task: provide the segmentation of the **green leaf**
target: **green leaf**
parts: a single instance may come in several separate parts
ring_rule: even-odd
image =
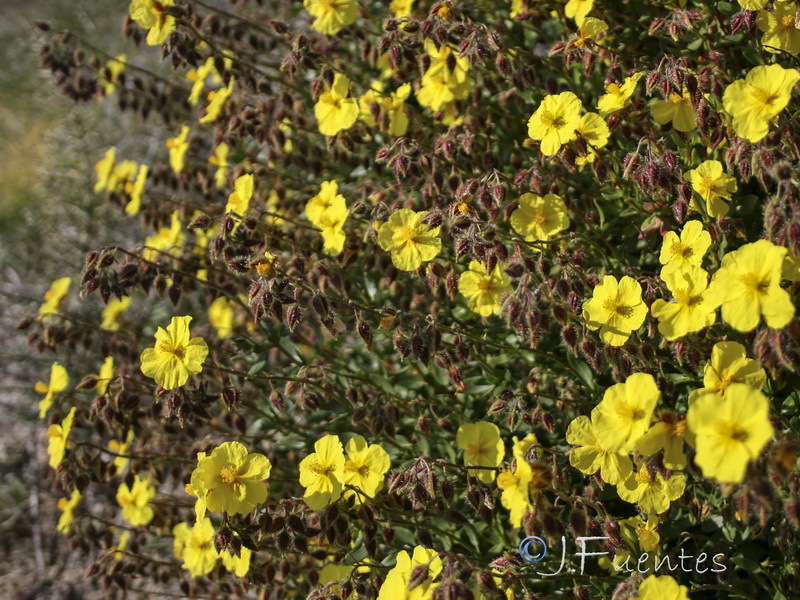
[[[251,365],[248,371],[248,375],[253,375],[261,372],[266,364],[266,359],[262,358]]]
[[[593,372],[589,366],[585,361],[576,358],[571,355],[567,355],[567,361],[579,376],[583,382],[589,389],[595,389]]]
[[[292,359],[294,361],[301,364],[305,364],[304,358],[300,349],[290,338],[286,337],[282,337],[278,343],[278,344]]]

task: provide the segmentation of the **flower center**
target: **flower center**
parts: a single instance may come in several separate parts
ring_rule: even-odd
[[[686,430],[686,419],[680,419],[672,426],[670,432],[673,437],[678,437],[683,438],[685,434]]]
[[[720,435],[730,440],[742,443],[746,442],[749,438],[750,434],[735,423],[723,421],[717,425],[717,430]]]
[[[719,195],[720,190],[720,186],[717,185],[717,181],[710,177],[703,177],[702,180],[701,187],[705,190],[705,194],[701,193],[701,195],[707,198],[708,197]]]
[[[668,101],[671,103],[679,106],[684,104],[688,101],[684,96],[675,92],[671,92],[668,97]]]
[[[762,87],[753,86],[752,95],[755,100],[762,105],[761,109],[772,109],[774,102],[778,99],[779,95],[778,93],[773,93]]]
[[[174,355],[177,359],[183,360],[185,356],[184,348],[180,345],[174,345],[172,341],[168,340],[163,340],[159,345],[158,350],[163,353],[168,353]]]
[[[493,283],[491,277],[483,277],[478,283],[478,289],[482,292],[489,293],[492,291]]]
[[[629,318],[634,312],[632,307],[622,304],[618,303],[617,299],[611,298],[607,298],[603,304],[603,308],[608,311],[620,316],[624,318]]]
[[[671,247],[671,251],[673,255],[678,256],[686,260],[692,257],[694,252],[692,247],[688,245],[685,246],[679,242],[675,242]]]
[[[336,10],[339,0],[320,0],[320,5],[326,10]]]
[[[784,14],[780,19],[780,25],[785,29],[794,29],[796,21],[794,13]]]
[[[414,227],[408,226],[404,226],[399,233],[400,242],[403,243],[409,242],[414,243],[417,237],[417,231]]]
[[[684,289],[679,289],[681,290],[676,290],[673,294],[678,304],[684,305],[689,307],[693,307],[702,302],[702,295],[692,295],[688,290]]]
[[[483,457],[485,452],[485,448],[483,444],[479,443],[471,443],[467,445],[467,453],[472,456],[477,457]]]
[[[768,289],[770,284],[770,281],[768,277],[763,277],[755,273],[747,273],[740,278],[742,282],[750,291],[760,295],[766,295]]]
[[[556,129],[562,128],[566,125],[566,121],[563,116],[558,114],[552,113],[548,111],[543,111],[540,119],[543,125],[549,128]]]
[[[206,551],[211,549],[212,545],[212,541],[207,539],[201,540],[194,540],[193,546],[201,551]]]
[[[334,471],[334,465],[327,463],[322,463],[318,461],[314,461],[310,466],[310,468],[315,474],[321,475],[325,477],[329,477]]]
[[[547,216],[542,210],[537,210],[532,213],[531,218],[531,224],[538,226],[544,226],[547,220]]]
[[[638,484],[643,485],[647,485],[649,486],[652,482],[649,471],[645,466],[637,473],[635,478]]]
[[[628,418],[633,421],[637,421],[643,419],[645,416],[645,412],[641,408],[637,407],[628,407]]]
[[[238,479],[238,471],[236,467],[232,466],[227,466],[220,471],[220,478],[224,484],[228,484],[235,483]]]

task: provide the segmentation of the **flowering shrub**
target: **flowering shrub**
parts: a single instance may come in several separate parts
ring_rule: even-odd
[[[306,0],[302,2],[133,0],[124,19],[127,54],[105,57],[90,42],[60,31],[43,43],[42,60],[71,99],[109,103],[160,125],[163,138],[129,157],[113,147],[96,156],[96,193],[150,231],[139,244],[98,247],[72,275],[42,285],[43,305],[20,325],[38,351],[54,357],[48,384],[36,383],[62,515],[57,527],[85,557],[88,577],[113,595],[116,587],[151,595],[167,590],[193,597],[324,598],[604,598],[625,599],[796,598],[799,580],[800,328],[794,310],[800,272],[799,120],[796,115],[797,5],[782,1],[613,3],[600,0],[481,2]],[[534,536],[554,550],[533,558],[519,542]],[[94,320],[73,311],[79,300],[95,307]]]

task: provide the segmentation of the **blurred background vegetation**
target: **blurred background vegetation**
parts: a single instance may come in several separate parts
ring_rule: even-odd
[[[83,577],[85,563],[70,564],[68,542],[55,528],[59,512],[55,506],[58,496],[47,477],[46,426],[37,420],[34,383],[47,377],[54,357],[47,354],[38,355],[15,326],[25,314],[34,314],[51,281],[64,275],[74,278],[67,305],[75,307],[81,266],[86,253],[111,241],[120,242],[138,234],[129,221],[121,233],[121,215],[92,192],[94,165],[110,145],[154,147],[146,126],[114,108],[114,98],[78,105],[63,97],[49,73],[39,69],[39,54],[43,37],[34,23],[44,20],[56,31],[67,29],[113,55],[131,51],[119,32],[127,3],[96,0],[3,0],[0,4],[0,380],[4,389],[0,395],[0,419],[3,423],[0,456],[0,598],[79,598],[92,596]],[[101,302],[89,302],[79,310],[99,310]],[[118,130],[137,133],[120,140]],[[158,51],[148,53],[157,61]]]

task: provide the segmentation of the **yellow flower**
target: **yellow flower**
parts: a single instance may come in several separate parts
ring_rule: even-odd
[[[637,473],[631,474],[625,482],[617,485],[618,494],[622,500],[632,503],[638,503],[641,511],[646,514],[659,514],[669,510],[670,502],[681,497],[685,489],[685,477],[683,473],[673,473],[667,481],[659,472],[652,475],[646,466],[642,466]]]
[[[720,268],[715,274],[713,280],[723,293],[722,314],[723,320],[739,331],[747,332],[757,327],[762,315],[769,327],[776,329],[784,328],[794,318],[795,308],[789,293],[780,287],[782,267],[787,250],[766,240],[761,240],[746,245],[725,255]]]
[[[370,127],[375,127],[377,123],[372,115],[371,105],[374,103],[380,105],[382,100],[382,94],[384,90],[384,85],[382,81],[378,80],[374,80],[370,85],[370,89],[358,99],[359,109],[359,119]]]
[[[600,329],[600,336],[603,341],[613,346],[621,346],[627,341],[631,333],[639,328],[643,323],[648,311],[647,307],[643,301],[641,285],[635,280],[627,276],[622,277],[619,282],[612,276],[607,275],[593,290],[593,297],[583,304],[583,317],[588,327],[593,330]]]
[[[231,148],[224,142],[222,142],[215,147],[213,155],[208,160],[209,164],[216,167],[215,176],[215,185],[218,187],[224,187],[226,183],[226,177],[229,165],[227,160]]]
[[[127,59],[127,54],[121,54],[107,62],[99,78],[99,82],[103,87],[103,94],[106,96],[111,95],[114,91],[120,75],[124,70]]]
[[[337,256],[342,252],[346,236],[343,230],[343,226],[350,211],[343,207],[339,207],[339,211],[333,207],[323,212],[317,225],[321,232],[324,243],[323,252],[330,256]]]
[[[267,487],[264,481],[270,476],[271,464],[268,458],[259,453],[249,453],[244,445],[238,442],[226,442],[215,448],[209,456],[198,455],[198,465],[193,472],[191,478],[192,490],[198,498],[204,500],[207,510],[214,512],[223,512],[229,515],[249,513],[259,504],[267,499]]]
[[[568,43],[567,48],[573,47],[584,48],[587,41],[597,37],[608,29],[608,25],[605,21],[591,17],[586,17],[580,25],[575,38]],[[512,18],[515,16],[512,12]]]
[[[764,8],[768,2],[768,0],[737,0],[742,9],[753,11],[759,10]]]
[[[53,314],[57,314],[64,299],[68,293],[71,283],[71,277],[64,277],[53,281],[49,289],[44,295],[45,302],[41,304],[38,310],[38,314],[42,316],[42,321],[48,320],[49,316]]]
[[[335,583],[332,587],[333,592],[341,598],[341,586],[337,583],[348,578],[350,574],[353,570],[352,566],[348,565],[328,563],[322,567],[319,573],[319,585],[323,586],[329,583]],[[364,569],[364,567],[359,567],[359,570]]]
[[[196,106],[199,101],[201,94],[207,79],[215,70],[213,57],[209,57],[204,64],[196,69],[192,69],[187,73],[186,77],[193,85],[190,93],[189,100],[190,105]]]
[[[468,466],[473,465],[485,467],[498,467],[502,461],[505,453],[504,444],[500,437],[500,431],[495,424],[484,421],[474,423],[467,423],[460,426],[457,432],[456,441],[458,447],[464,450],[464,463]],[[495,479],[497,472],[493,469],[469,469],[468,473],[484,483],[492,483]]]
[[[728,387],[734,383],[746,384],[756,390],[761,390],[766,384],[766,374],[759,361],[747,358],[745,347],[737,342],[719,342],[713,346],[711,358],[704,368],[704,387],[691,393],[688,400],[690,405],[698,398],[707,394],[715,394],[724,395]]]
[[[526,193],[519,197],[520,207],[514,210],[510,218],[511,225],[516,232],[523,236],[526,241],[531,242],[548,240],[550,236],[558,233],[569,227],[570,223],[567,213],[567,208],[560,196],[553,194],[547,194],[543,197],[530,193]]]
[[[541,152],[548,156],[556,154],[562,146],[576,138],[576,130],[581,122],[580,114],[581,108],[581,101],[573,92],[563,92],[557,95],[549,95],[544,98],[528,121],[528,136],[535,140],[541,140]]]
[[[427,39],[425,45],[426,51],[431,60],[430,66],[423,76],[417,98],[420,105],[430,108],[435,111],[446,110],[447,105],[453,110],[452,102],[466,98],[472,86],[472,79],[468,76],[469,64],[467,59],[460,56],[450,48],[446,46],[438,46],[433,40]]]
[[[114,361],[113,357],[109,356],[104,359],[104,361],[97,378],[98,379],[96,389],[99,395],[105,395],[109,385],[114,376]]]
[[[199,123],[209,123],[215,121],[220,115],[227,101],[232,94],[235,82],[235,78],[231,77],[229,82],[226,87],[210,91],[207,97],[210,102],[206,108],[206,113],[203,117],[199,119]]]
[[[683,451],[686,432],[686,420],[669,411],[663,411],[659,417],[659,421],[654,424],[650,429],[636,440],[634,444],[635,449],[645,456],[651,456],[664,450],[663,465],[670,470],[682,470],[686,465],[686,457]]]
[[[43,418],[52,405],[55,399],[60,393],[66,389],[69,384],[69,378],[66,369],[56,361],[51,367],[50,373],[49,384],[40,381],[35,384],[35,392],[41,394],[46,394],[39,404],[39,419]]]
[[[240,551],[240,556],[236,557],[228,550],[223,550],[219,555],[225,567],[228,571],[233,573],[238,577],[243,577],[248,573],[252,556],[252,551],[244,546],[241,546]]]
[[[134,161],[130,160],[126,160],[115,165],[107,182],[107,190],[112,193],[123,193],[130,194],[133,189],[133,185],[132,181],[137,174],[138,164]]]
[[[533,507],[530,501],[530,485],[533,480],[533,471],[529,463],[521,457],[516,457],[514,470],[507,468],[502,470],[497,477],[498,488],[502,491],[501,500],[503,507],[510,511],[510,524],[515,527],[520,527],[525,514]]]
[[[182,567],[190,572],[192,577],[204,576],[212,571],[219,556],[214,544],[215,531],[209,518],[204,518],[197,521],[195,525],[190,529],[186,523],[180,523],[172,529],[176,539],[174,545],[176,557],[183,561]]]
[[[318,194],[310,199],[305,206],[305,212],[307,217],[312,224],[319,227],[322,215],[328,211],[341,212],[346,206],[346,202],[344,196],[338,193],[338,186],[337,181],[323,181],[320,186],[320,190]]]
[[[511,0],[511,10],[509,16],[513,19],[529,11],[525,4],[525,0]]]
[[[728,214],[729,207],[726,201],[730,201],[732,193],[737,192],[737,182],[735,177],[724,173],[722,165],[718,160],[707,160],[700,164],[697,168],[686,173],[686,179],[691,183],[693,190],[703,198],[708,215],[713,218],[721,218]],[[701,211],[694,197],[690,202],[690,207],[695,210]]]
[[[599,470],[601,478],[608,483],[614,485],[625,481],[632,472],[633,466],[629,457],[618,452],[609,450],[604,440],[597,437],[594,424],[588,416],[580,416],[572,421],[567,429],[566,442],[577,447],[570,450],[569,454],[570,464],[584,474],[593,475]]]
[[[496,265],[491,274],[487,274],[485,266],[478,262],[473,260],[466,271],[461,274],[458,281],[458,291],[468,299],[468,308],[482,316],[489,316],[493,314],[500,314],[501,307],[500,302],[503,295],[512,292],[512,287],[509,279],[503,272],[500,265]]]
[[[401,18],[410,17],[413,6],[414,0],[391,0],[389,7],[390,10],[396,18]]]
[[[585,114],[581,117],[578,125],[576,128],[576,134],[588,142],[591,148],[596,149],[603,147],[606,145],[610,136],[610,131],[604,119],[596,113],[589,112]]]
[[[694,266],[699,267],[711,243],[711,235],[703,229],[701,221],[693,220],[685,224],[679,238],[675,232],[669,231],[664,236],[659,257],[659,262],[664,265],[661,272],[662,277],[670,272],[683,270]]]
[[[264,258],[258,259],[249,265],[255,269],[259,276],[264,277],[268,277],[272,270],[273,265],[277,258],[268,251],[264,253]]]
[[[129,13],[134,22],[135,22],[143,28],[149,30],[146,40],[148,45],[157,45],[162,44],[175,29],[176,24],[175,19],[172,15],[168,14],[165,9],[174,5],[174,0],[132,0],[129,9]]]
[[[336,35],[342,28],[351,24],[358,18],[358,7],[355,0],[303,0],[303,6],[315,19],[312,24],[312,28],[321,33],[328,35]]]
[[[127,547],[130,540],[130,531],[126,530],[120,534],[119,540],[114,549],[114,560],[118,561],[122,559],[123,554]]]
[[[81,493],[76,489],[74,489],[69,498],[61,498],[58,500],[57,507],[62,513],[57,524],[57,530],[63,534],[67,534],[74,520],[77,508],[81,501],[82,497]]]
[[[97,174],[97,181],[94,187],[94,192],[99,192],[105,190],[114,167],[116,148],[111,146],[106,152],[102,160],[101,160],[95,164],[95,170]]]
[[[637,439],[648,430],[654,410],[660,396],[660,392],[652,375],[645,373],[634,373],[628,377],[624,383],[616,384],[606,390],[602,401],[591,411],[595,437],[602,441],[603,446],[607,451],[629,453]]]
[[[154,512],[150,504],[156,493],[156,489],[150,485],[150,481],[147,477],[143,479],[136,475],[132,486],[130,489],[125,482],[120,485],[116,494],[116,499],[118,503],[122,508],[122,517],[133,526],[143,526],[149,524],[152,520],[154,516]]]
[[[337,435],[327,435],[316,442],[314,447],[315,452],[304,458],[299,465],[300,473],[299,483],[306,488],[303,499],[312,510],[319,510],[339,499],[342,493],[343,487],[345,459],[341,442]]]
[[[353,490],[347,490],[344,494],[345,498],[353,497],[355,504],[360,504],[364,501],[364,497],[373,498],[382,489],[384,482],[384,476],[390,467],[390,459],[388,453],[378,444],[368,445],[365,439],[359,435],[349,440],[345,448],[347,454],[344,469],[343,484],[357,488]]]
[[[111,298],[102,311],[102,321],[99,328],[106,331],[118,331],[120,326],[119,321],[120,317],[129,309],[132,300],[128,295],[120,299]]]
[[[638,591],[638,596],[639,600],[690,600],[688,594],[688,588],[679,584],[670,576],[662,576],[650,575],[640,585]]]
[[[267,214],[264,221],[269,225],[275,227],[280,227],[286,223],[286,220],[277,215],[285,214],[283,210],[279,207],[279,196],[277,191],[273,189],[269,194],[265,206]]]
[[[176,174],[180,173],[183,169],[185,164],[185,155],[189,146],[188,140],[189,126],[183,125],[178,136],[170,138],[166,141],[165,145],[169,150],[169,158],[171,167]]]
[[[638,541],[639,547],[645,552],[653,552],[659,548],[660,536],[657,531],[658,522],[658,517],[653,514],[649,514],[646,522],[639,516],[632,517],[619,522],[627,527],[622,529],[624,536],[628,542],[625,532],[632,528],[637,538],[630,541],[634,542]]]
[[[121,473],[125,468],[130,460],[128,456],[134,437],[134,433],[133,429],[129,429],[126,434],[125,441],[122,443],[115,439],[110,440],[108,444],[108,449],[118,455],[113,459],[113,464],[116,468],[116,473]]]
[[[202,370],[204,361],[208,353],[208,347],[205,341],[200,337],[190,338],[189,324],[192,320],[192,316],[173,317],[166,330],[159,327],[155,335],[156,342],[154,348],[146,348],[141,355],[141,369],[143,374],[154,379],[158,385],[168,390],[183,386],[191,375],[199,374]]]
[[[435,550],[425,548],[421,546],[416,546],[411,558],[405,550],[398,553],[395,566],[389,572],[379,591],[378,600],[430,600],[438,584],[433,582],[442,571],[442,562]],[[408,590],[412,575],[421,566],[427,566],[427,574],[423,581],[410,590]]]
[[[233,329],[234,309],[235,303],[220,295],[209,307],[209,321],[216,330],[218,337],[222,339],[229,337],[232,333]]]
[[[171,214],[170,228],[162,227],[154,234],[145,238],[143,257],[146,260],[152,261],[161,259],[163,254],[170,256],[174,256],[185,241],[185,236],[182,231],[180,217],[177,210]]]
[[[130,194],[130,200],[124,210],[125,214],[132,216],[138,214],[141,206],[141,202],[144,191],[149,170],[148,166],[143,164],[139,168],[136,180],[132,187]]]
[[[48,448],[49,460],[49,464],[53,469],[57,469],[64,457],[68,442],[68,438],[72,428],[76,411],[76,407],[72,407],[67,416],[60,424],[53,424],[48,427],[47,433],[49,441]]]
[[[786,108],[791,97],[792,89],[800,78],[800,74],[794,69],[785,69],[779,65],[774,64],[766,66],[758,66],[749,71],[744,80],[736,80],[725,89],[723,96],[724,110],[732,116],[734,130],[738,136],[754,143],[762,139],[768,132],[771,120]]]
[[[566,17],[573,19],[579,27],[583,23],[585,18],[592,9],[594,0],[570,0],[565,7],[565,13]]]
[[[795,282],[800,281],[800,256],[793,256],[787,253],[782,269],[782,277],[790,281]]]
[[[639,81],[643,73],[637,73],[625,79],[622,85],[611,83],[606,86],[606,94],[602,95],[599,100],[597,106],[601,116],[605,117],[609,114],[616,112],[623,109],[630,104],[630,98],[634,92]]]
[[[538,445],[538,441],[534,433],[530,433],[521,440],[519,440],[517,436],[512,436],[512,455],[518,459],[525,459],[526,456],[530,448],[535,445]],[[538,457],[542,453],[538,449],[533,452]]]
[[[405,110],[405,103],[411,93],[411,85],[407,83],[400,86],[396,92],[392,92],[389,98],[384,100],[384,106],[388,114],[389,121],[388,134],[394,136],[402,136],[406,134],[409,124],[409,120]]]
[[[327,136],[334,136],[339,132],[350,128],[356,121],[359,115],[358,100],[348,97],[349,80],[345,75],[337,73],[330,88],[322,93],[314,108],[314,114],[317,119],[320,133]]]
[[[239,216],[245,216],[249,210],[250,204],[254,191],[254,179],[252,174],[246,174],[237,178],[234,185],[234,191],[230,194],[225,208],[225,212],[231,212]]]
[[[442,244],[439,238],[440,227],[431,229],[420,221],[427,215],[427,211],[415,212],[409,209],[397,209],[381,227],[378,233],[378,243],[382,249],[391,253],[392,262],[397,269],[404,271],[410,271],[416,269],[424,262],[432,260],[441,250]]]
[[[656,121],[661,124],[671,123],[676,130],[682,132],[689,132],[696,128],[696,114],[691,102],[691,98],[687,90],[684,89],[682,95],[672,91],[668,96],[666,100],[657,101],[653,106],[653,115]]]
[[[417,99],[420,105],[430,108],[435,111],[455,111],[454,101],[465,98],[471,88],[472,80],[468,79],[462,82],[447,78],[446,71],[441,70],[433,73],[429,70],[422,78],[422,84],[417,93]]]
[[[651,313],[658,321],[658,330],[667,340],[671,341],[690,333],[699,331],[713,324],[716,320],[716,310],[722,302],[722,292],[717,285],[708,286],[708,273],[695,265],[683,269],[670,271],[661,275],[676,302],[668,302],[659,298],[651,305]]]
[[[795,2],[787,2],[776,0],[774,5],[775,13],[760,9],[757,19],[758,28],[764,32],[761,42],[766,51],[776,53],[783,51],[795,55],[800,54],[800,31],[796,26],[796,15],[798,8]]]
[[[752,460],[756,459],[773,435],[773,429],[769,417],[769,401],[761,392],[745,384],[731,383],[723,396],[708,393],[690,404],[687,418],[688,426],[695,437],[696,461],[706,478],[713,478],[724,483],[739,483],[743,481],[747,465]]]

